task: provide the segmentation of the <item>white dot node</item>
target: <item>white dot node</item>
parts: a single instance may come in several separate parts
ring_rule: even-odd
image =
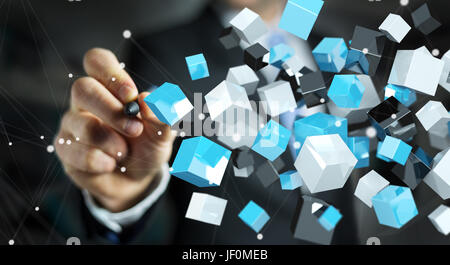
[[[372,138],[374,138],[376,135],[376,129],[374,127],[370,127],[366,129],[366,133],[367,137]]]
[[[118,152],[117,155],[119,157],[123,156],[122,155],[122,152]]]
[[[260,128],[264,128],[265,124],[260,124]]]
[[[362,54],[367,54],[369,52],[367,48],[363,48],[362,52],[364,53]]]
[[[125,39],[129,39],[131,36],[131,31],[129,30],[124,30],[123,32],[123,36]]]
[[[35,207],[35,210],[36,212],[40,210],[40,208],[39,207]]]
[[[72,141],[71,140],[67,140],[66,143],[67,145],[71,145]]]
[[[320,101],[320,103],[325,103],[325,99],[323,98],[321,98]]]
[[[342,122],[340,121],[336,121],[335,124],[336,127],[340,127],[342,124]]]
[[[180,132],[180,137],[185,137],[186,135],[186,133],[184,132]]]
[[[120,170],[122,173],[126,172],[126,167],[121,167]]]
[[[42,141],[45,137],[44,136],[40,136],[40,138]]]
[[[11,146],[12,146],[12,142],[9,142],[8,145]]]
[[[122,62],[119,64],[122,69],[124,69],[126,65],[124,65],[126,64]]]
[[[432,55],[436,57],[439,56],[440,52],[438,49],[433,49],[432,51]]]
[[[295,149],[299,149],[301,145],[301,143],[296,141],[296,143],[295,141],[293,145]]]
[[[58,141],[59,144],[64,144],[65,140],[62,138],[61,137]]]
[[[257,238],[258,240],[262,240],[263,238],[263,236],[260,232],[258,235],[257,233]]]
[[[400,5],[405,6],[409,4],[409,0],[400,0]]]
[[[69,73],[68,76],[69,78],[73,78],[73,74],[71,73]]]
[[[396,119],[397,117],[397,115],[396,114],[392,114],[391,117],[392,119]]]
[[[200,120],[204,120],[205,118],[205,114],[204,113],[200,113],[198,116],[198,117]]]
[[[54,152],[54,146],[53,145],[49,145],[48,147],[47,145],[47,152],[50,153]]]
[[[13,239],[9,240],[8,244],[10,245],[14,245],[14,243],[15,243]]]
[[[157,132],[158,135],[162,135],[162,132],[160,131]]]
[[[241,139],[241,135],[237,134],[233,134],[232,139],[234,142],[239,142]]]
[[[114,78],[113,76],[111,80],[113,81],[111,82],[113,82],[117,81],[116,80],[115,76]]]
[[[78,138],[77,136],[75,140],[78,142],[80,140],[79,136]]]

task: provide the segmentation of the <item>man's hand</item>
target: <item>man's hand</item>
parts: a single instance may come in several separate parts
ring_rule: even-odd
[[[167,162],[170,156],[174,137],[170,131],[170,127],[160,122],[148,107],[143,100],[149,93],[138,94],[138,90],[129,75],[121,67],[113,53],[104,49],[94,48],[87,52],[84,58],[84,67],[88,76],[77,79],[74,83],[71,90],[71,109],[64,115],[59,132],[54,144],[66,172],[72,179],[76,185],[89,191],[103,207],[113,212],[123,211],[133,206],[143,198],[149,185],[154,181],[159,181],[158,177],[163,164]],[[137,99],[140,106],[140,114],[136,117],[128,117],[123,112],[124,104]],[[58,143],[61,138],[71,140],[71,145]]]

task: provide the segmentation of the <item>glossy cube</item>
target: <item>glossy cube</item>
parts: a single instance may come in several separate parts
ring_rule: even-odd
[[[345,65],[346,59],[348,53],[348,49],[345,42],[342,38],[332,38],[326,37],[318,44],[312,52],[315,59],[321,71],[328,72],[332,72],[337,73],[341,71]]]
[[[173,163],[171,174],[190,183],[199,187],[219,186],[223,177],[226,168],[231,155],[231,151],[221,146],[202,136],[199,136],[183,140]]]
[[[330,205],[321,215],[318,219],[319,223],[328,231],[332,231],[340,220],[341,220],[342,216],[342,215],[334,206]]]
[[[401,103],[407,107],[411,106],[412,104],[416,102],[417,97],[415,91],[410,89],[406,87],[390,84],[389,84],[383,89],[385,90],[384,99],[386,99],[392,96],[394,97]]]
[[[449,207],[445,205],[440,205],[439,207],[435,209],[432,213],[428,215],[428,217],[437,230],[441,233],[446,236],[450,233],[450,207]]]
[[[281,174],[280,175],[281,188],[284,190],[293,190],[297,188],[302,186],[303,183],[300,176],[298,172],[294,170],[290,170],[292,171],[288,171]]]
[[[372,197],[389,185],[389,181],[385,179],[375,171],[371,170],[370,172],[366,174],[361,178],[359,179],[354,195],[370,208],[372,208]]]
[[[247,8],[243,8],[230,22],[230,24],[235,30],[239,37],[248,43],[252,44],[261,37],[268,31],[267,27],[264,22],[258,14]]]
[[[390,136],[386,136],[380,147],[377,151],[378,155],[385,157],[398,163],[404,166],[406,162],[412,149],[412,147],[401,140]]]
[[[239,214],[238,217],[246,224],[251,228],[257,233],[261,230],[270,218],[266,211],[254,202],[251,200],[244,208]]]
[[[281,69],[283,64],[290,58],[294,55],[295,51],[293,48],[284,43],[281,43],[276,45],[270,49],[269,64]]]
[[[285,81],[276,81],[265,86],[257,89],[258,94],[260,98],[263,103],[263,107],[267,114],[271,116],[277,116],[285,112],[295,109],[297,106],[294,95],[289,83]]]
[[[322,7],[324,2],[321,0],[288,0],[280,21],[278,27],[283,29],[290,33],[295,35],[300,38],[307,40]]]
[[[357,165],[356,163],[355,168],[361,168],[368,167],[369,165],[369,153],[370,139],[367,137],[357,136],[359,137],[348,137],[347,144],[349,148],[358,160]]]
[[[430,130],[433,126],[442,121],[446,122],[450,121],[450,115],[449,113],[441,102],[437,101],[430,100],[418,111],[415,114],[418,119],[426,131]]]
[[[191,219],[218,226],[220,226],[227,203],[227,200],[214,196],[208,194],[202,193],[193,192],[187,211],[185,217]]]
[[[275,121],[271,120],[260,130],[251,149],[271,161],[275,160],[278,157],[284,152],[287,146],[289,139],[291,135],[291,131],[290,131]]]
[[[332,83],[328,92],[328,96],[338,107],[345,108],[358,108],[362,99],[365,89],[364,85],[361,82],[356,75],[335,75],[333,79]]]
[[[257,71],[263,68],[268,65],[268,61],[264,61],[264,58],[269,55],[269,51],[262,46],[261,44],[257,43],[256,43],[245,49],[244,54],[244,63],[248,65],[249,67],[255,71]]]
[[[319,135],[335,134],[339,134],[346,143],[348,135],[347,124],[347,119],[319,112],[312,115],[296,120],[294,124],[294,128],[295,140],[302,145],[308,136]]]
[[[174,84],[166,82],[162,85],[156,89],[144,99],[144,101],[160,121],[166,124],[171,126],[180,120],[193,109],[193,106],[180,88],[180,87]]]
[[[431,14],[427,4],[428,3],[424,3],[424,4],[414,11],[411,14],[413,21],[415,27],[424,34],[427,35],[429,34],[441,26],[441,23],[434,18]]]
[[[209,72],[205,57],[202,53],[200,54],[193,55],[185,58],[188,69],[192,80],[196,80],[208,77],[209,76]]]
[[[309,108],[328,102],[327,89],[326,85],[321,72],[319,71],[317,72],[311,72],[303,75],[299,78],[300,88],[298,91],[302,94],[305,104]]]
[[[247,93],[247,95],[251,95],[255,93],[259,80],[258,76],[255,73],[248,65],[240,65],[242,66],[238,66],[230,68],[227,74],[226,80],[233,83],[238,85],[244,87]]]
[[[379,30],[385,34],[389,39],[398,43],[400,43],[409,31],[411,28],[405,21],[402,17],[396,14],[394,14],[390,13],[379,27]]]

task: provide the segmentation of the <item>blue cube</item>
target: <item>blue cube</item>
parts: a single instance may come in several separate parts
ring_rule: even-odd
[[[385,157],[398,163],[404,166],[406,162],[412,149],[412,147],[401,140],[394,137],[388,136],[386,136],[380,147],[377,151],[378,152],[380,156]]]
[[[370,139],[367,137],[363,137],[357,136],[359,137],[349,137],[347,143],[348,146],[354,155],[358,160],[357,165],[356,163],[355,168],[361,168],[368,167],[369,165],[369,151]]]
[[[345,69],[351,70],[351,71],[359,73],[368,74],[370,65],[368,60],[364,53],[360,51],[352,49],[349,49],[347,56],[345,65]],[[351,46],[351,41],[349,43]]]
[[[400,102],[404,105],[408,107],[412,105],[416,100],[417,99],[415,91],[406,87],[390,84],[389,84],[383,89],[385,90],[385,94],[384,98],[385,100],[390,97],[393,96]]]
[[[364,85],[361,82],[356,75],[335,75],[327,95],[338,107],[343,108],[358,108],[361,102],[365,89]]]
[[[183,140],[173,163],[171,174],[190,183],[199,187],[219,186],[221,182],[231,154],[231,151],[221,146],[202,136],[199,136]]]
[[[269,63],[274,66],[281,69],[284,62],[295,54],[295,50],[291,47],[283,43],[281,43],[276,45],[270,49]]]
[[[291,136],[291,131],[276,122],[271,120],[259,131],[257,136],[253,144],[252,149],[253,150],[269,160],[273,161],[281,155],[285,150]]]
[[[378,142],[377,147],[376,157],[386,162],[393,162],[393,160],[380,154],[381,147],[383,142],[379,141],[381,142]]]
[[[166,82],[162,85],[156,89],[144,99],[144,101],[160,121],[171,126],[180,120],[193,109],[192,105],[180,88],[180,87],[174,84]]]
[[[319,13],[322,7],[324,2],[321,0],[289,0],[287,3],[279,23],[279,28],[283,29],[305,40],[307,40],[312,29],[315,23]]]
[[[342,214],[334,207],[330,205],[323,213],[318,219],[319,223],[328,231],[332,231],[341,219],[342,218]]]
[[[190,56],[189,56],[185,58],[190,75],[192,80],[196,80],[208,77],[209,75],[208,67],[204,56],[202,53],[194,55]]]
[[[397,186],[393,185],[389,185],[374,196],[372,198],[372,203],[379,223],[388,226],[396,228],[400,228],[408,222],[418,214],[418,212],[412,193],[410,189],[406,187]]]
[[[295,170],[291,170],[283,173],[279,175],[280,179],[281,186],[283,190],[293,190],[297,188],[302,186],[303,184],[300,174]]]
[[[348,52],[348,49],[345,42],[342,38],[332,38],[326,37],[318,44],[312,52],[315,59],[321,71],[337,73],[341,71],[345,65]]]
[[[431,168],[432,166],[433,158],[428,155],[421,147],[418,147],[416,151],[415,150],[415,155],[426,165]]]
[[[348,128],[348,123],[347,119],[336,116],[331,115],[320,112],[314,114],[301,119],[295,121],[294,128],[295,140],[302,145],[308,136],[323,135],[335,134],[339,134],[343,141],[347,143]],[[300,148],[296,150],[300,151]]]
[[[270,218],[266,211],[254,202],[251,200],[244,208],[239,214],[238,217],[246,224],[250,227],[257,233],[260,231]]]

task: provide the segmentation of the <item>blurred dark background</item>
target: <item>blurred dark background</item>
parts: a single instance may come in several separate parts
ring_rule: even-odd
[[[188,22],[197,16],[212,1],[202,0],[167,0],[161,1],[135,0],[131,1],[99,0],[66,1],[62,0],[0,0],[0,202],[0,244],[8,244],[13,237],[15,245],[29,243],[40,244],[51,243],[64,244],[68,235],[60,231],[70,231],[70,226],[81,226],[80,217],[71,215],[70,207],[80,207],[80,202],[70,198],[78,192],[64,175],[54,153],[47,149],[57,131],[60,118],[68,106],[71,86],[74,79],[83,75],[82,56],[90,48],[96,46],[111,49],[126,66],[130,43],[121,36],[126,28],[136,37],[164,30]],[[350,40],[356,24],[376,30],[389,12],[400,14],[409,24],[413,25],[410,13],[426,1],[410,0],[408,6],[401,7],[398,0],[384,0],[375,2],[364,0],[327,0],[314,28],[315,36],[343,37],[346,41]],[[429,50],[438,49],[442,56],[450,47],[450,15],[450,2],[446,0],[429,0],[431,12],[443,25],[427,37],[413,29],[400,45],[392,44],[386,48],[384,61],[379,65],[389,73],[396,48],[413,49],[426,45]],[[436,97],[449,109],[449,93],[440,87]],[[377,76],[374,81],[379,89],[385,86],[388,76]],[[432,156],[439,151],[428,146],[427,139],[421,139],[424,149]],[[310,38],[310,43],[313,48],[322,38]],[[423,98],[418,107],[422,107],[427,98]],[[149,73],[135,73],[146,78]]]

